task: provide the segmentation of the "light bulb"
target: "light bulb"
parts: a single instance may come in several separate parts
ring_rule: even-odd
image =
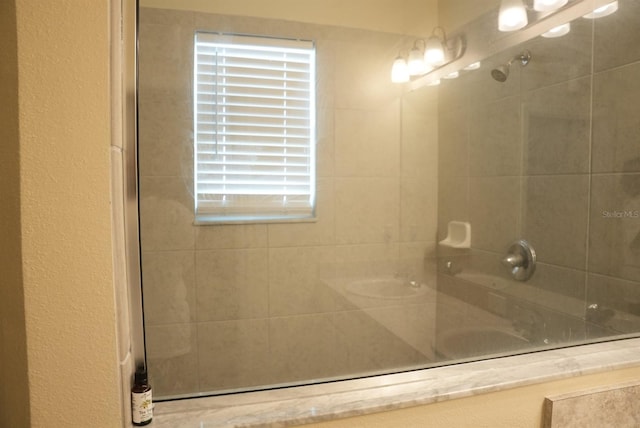
[[[499,31],[506,32],[518,30],[525,27],[528,23],[527,11],[522,0],[502,0],[499,15]]]
[[[554,11],[562,7],[568,3],[568,0],[534,0],[534,10],[541,12],[545,12]]]
[[[570,31],[570,23],[566,23],[559,26],[555,27],[544,33],[540,36],[547,38],[555,38],[563,36],[569,33]]]
[[[407,63],[403,58],[399,56],[396,59],[393,64],[391,74],[391,81],[394,83],[403,83],[408,82],[410,77],[409,73],[409,69]]]
[[[426,42],[425,53],[424,58],[426,63],[431,66],[436,67],[443,65],[446,61],[445,54],[442,41],[436,36],[431,36]]]
[[[416,46],[409,52],[408,65],[408,69],[409,75],[414,76],[424,74],[427,72],[427,66],[425,63],[423,54]]]
[[[583,16],[583,18],[590,19],[595,19],[603,17],[610,15],[614,13],[618,10],[618,2],[617,0],[613,2],[606,5],[593,10],[593,12]]]

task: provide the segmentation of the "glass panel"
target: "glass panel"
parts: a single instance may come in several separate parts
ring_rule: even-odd
[[[638,146],[640,83],[640,5],[634,0],[619,0],[617,12],[595,19],[581,17],[606,2],[570,1],[555,13],[528,11],[528,26],[511,34],[498,31],[499,1],[458,0],[424,1],[424,10],[383,9],[385,2],[370,2],[371,13],[363,14],[361,2],[317,0],[305,12],[278,8],[277,0],[265,11],[260,1],[230,2],[253,15],[244,17],[239,9],[184,10],[186,2],[176,2],[175,9],[160,9],[151,0],[141,1],[139,32],[139,169],[142,266],[147,362],[156,397],[163,399],[252,390],[396,372],[637,335],[640,330],[640,150]],[[193,38],[196,30],[315,41],[316,50],[317,184],[315,223],[194,225],[193,198]],[[461,56],[426,76],[413,76],[408,84],[391,83],[390,72],[396,56],[406,57],[412,46],[422,50],[437,24],[445,27],[447,39],[466,40]],[[281,110],[257,109],[247,123],[269,124],[281,119]],[[539,35],[568,21],[571,31],[557,38]],[[234,150],[252,151],[251,140],[234,142]],[[436,76],[442,78],[439,86],[427,86]],[[269,156],[256,156],[258,162],[269,163]]]

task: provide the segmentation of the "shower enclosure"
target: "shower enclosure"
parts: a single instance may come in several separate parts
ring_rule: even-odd
[[[640,119],[637,113],[640,94],[640,2],[619,0],[617,12],[597,19],[571,16],[569,33],[556,38],[529,34],[520,38],[497,31],[499,0],[472,17],[454,13],[464,1],[425,1],[421,11],[407,11],[405,16],[421,16],[421,30],[381,28],[380,23],[328,22],[311,11],[302,23],[291,18],[291,11],[280,20],[257,6],[249,17],[228,8],[217,10],[188,9],[188,2],[147,2],[139,8],[138,150],[140,238],[147,366],[157,398],[166,399],[260,389],[375,375],[632,336],[640,332]],[[196,32],[312,42],[315,56],[315,127],[313,142],[314,214],[304,221],[196,221],[193,168],[198,168],[195,127],[199,105],[195,103],[194,42]],[[465,52],[451,64],[460,74],[433,87],[428,75],[407,84],[391,83],[389,71],[395,57],[427,38],[436,25],[452,25],[446,31],[465,40]],[[560,13],[566,16],[586,2],[572,0]],[[471,60],[481,59],[479,67],[469,67]],[[256,153],[255,165],[265,153]]]

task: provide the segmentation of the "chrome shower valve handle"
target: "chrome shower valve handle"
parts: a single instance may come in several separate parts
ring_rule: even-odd
[[[517,240],[508,249],[506,257],[502,259],[502,264],[509,269],[513,278],[519,281],[525,281],[532,277],[535,270],[536,260],[536,255],[534,250],[526,240]]]

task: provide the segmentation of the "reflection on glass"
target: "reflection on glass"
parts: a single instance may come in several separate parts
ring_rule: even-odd
[[[626,6],[633,2],[619,2],[626,15],[596,22],[574,20],[571,38],[545,40],[536,37],[487,56],[472,51],[444,85],[407,91],[389,81],[389,68],[396,53],[421,36],[310,22],[145,7],[140,10],[139,103],[140,214],[147,353],[150,377],[160,399],[232,392],[425,368],[459,362],[598,341],[640,331],[640,225],[634,216],[640,208],[640,170],[633,130],[638,123],[634,100],[640,97],[634,51],[609,49],[611,37],[623,24],[626,43],[640,43],[640,9]],[[312,223],[193,225],[193,36],[196,29],[313,40],[317,48],[317,221]],[[510,242],[523,238],[535,245],[539,263],[532,278],[518,282],[501,263]],[[446,237],[449,222],[467,222],[473,230],[468,248],[454,248],[436,244]],[[490,72],[528,49],[533,54],[529,67],[514,67],[505,83],[494,82]],[[489,42],[517,37],[498,33],[494,11],[478,26],[487,29]],[[399,56],[392,67],[391,81],[409,81],[409,64]],[[290,138],[266,127],[240,143],[251,146],[265,134],[271,139]],[[227,89],[239,101],[252,90],[246,85]],[[271,70],[275,81],[290,70]],[[551,31],[555,36],[569,29],[569,24]],[[283,89],[272,82],[261,89]],[[231,120],[223,112],[213,120]]]
[[[410,77],[409,68],[405,59],[399,56],[396,59],[393,64],[391,74],[391,81],[394,83],[401,83],[408,82]]]
[[[568,0],[534,0],[534,10],[541,12],[547,12],[556,10],[562,7],[568,3]]]
[[[592,12],[584,16],[584,18],[589,19],[595,19],[604,17],[610,15],[614,13],[618,10],[618,0],[603,6],[596,9]]]
[[[569,33],[571,29],[571,25],[570,23],[566,23],[559,26],[555,27],[548,31],[542,34],[541,36],[547,38],[552,38],[561,37]]]
[[[481,66],[481,62],[479,61],[472,63],[465,67],[464,66],[464,70],[469,71],[476,70],[480,68]]]
[[[528,20],[526,8],[522,0],[502,0],[499,13],[499,31],[506,32],[516,31],[523,28],[528,25]]]

